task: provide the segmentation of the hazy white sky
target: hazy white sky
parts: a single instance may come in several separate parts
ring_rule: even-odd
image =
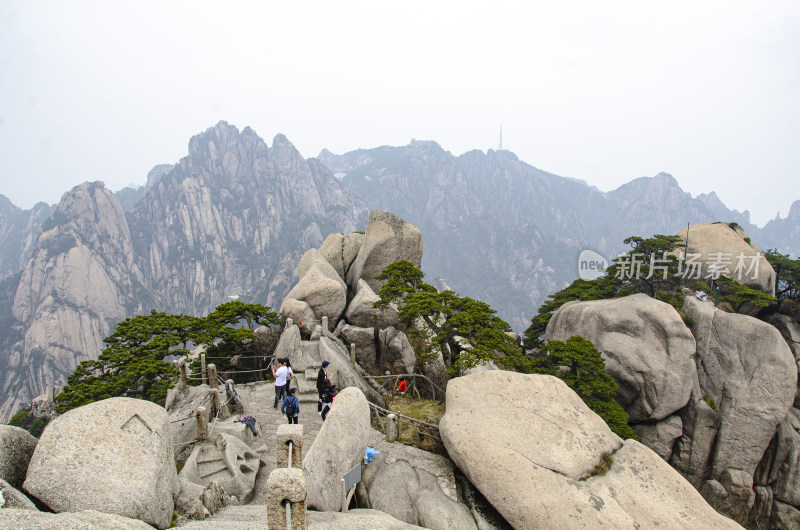
[[[436,141],[456,155],[471,149],[496,148],[502,122],[504,146],[532,165],[559,175],[581,178],[605,191],[636,178],[669,171],[693,195],[714,190],[729,207],[749,211],[760,226],[800,197],[800,2],[793,0],[730,1],[432,2],[254,1],[250,2],[78,1],[0,0],[0,192],[25,209],[38,200],[56,203],[64,191],[85,180],[104,180],[111,189],[144,182],[147,171],[157,163],[174,163],[186,155],[188,139],[223,119],[242,128],[248,125],[268,141],[283,132],[307,158],[325,147],[336,153],[382,145],[406,145],[412,138]]]

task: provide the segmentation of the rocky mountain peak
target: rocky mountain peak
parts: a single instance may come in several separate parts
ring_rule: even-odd
[[[797,200],[792,203],[787,218],[793,220],[800,221],[800,200]]]

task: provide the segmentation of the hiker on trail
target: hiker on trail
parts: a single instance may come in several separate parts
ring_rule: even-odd
[[[321,415],[323,422],[324,422],[329,411],[332,405],[332,402],[337,394],[335,387],[329,378],[326,378],[323,383],[323,389],[321,398],[323,403],[322,408]]]
[[[295,377],[291,366],[289,358],[283,358],[284,365],[285,365],[288,371],[285,389],[286,387],[285,394],[288,397],[291,384],[291,380]]]
[[[272,374],[275,379],[275,399],[273,408],[277,408],[278,404],[285,396],[288,371],[283,360],[284,359],[277,359],[278,368],[276,369],[274,365],[271,366]]]
[[[296,395],[297,389],[290,389],[289,394],[284,400],[281,407],[281,412],[286,414],[289,424],[298,424],[299,408],[299,401]]]
[[[325,359],[322,363],[322,368],[319,370],[316,383],[316,388],[317,386],[319,400],[318,401],[318,414],[322,414],[323,401],[322,399],[324,387],[324,382],[328,377],[327,368],[331,363]]]

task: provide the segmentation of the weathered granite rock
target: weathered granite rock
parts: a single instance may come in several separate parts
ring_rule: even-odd
[[[192,449],[191,445],[187,443],[197,439],[197,419],[194,415],[199,406],[203,406],[210,412],[209,399],[209,388],[207,384],[198,386],[188,386],[183,389],[172,388],[168,390],[165,402],[165,409],[168,413],[170,418],[170,434],[172,443],[173,457],[185,461]]]
[[[43,433],[33,454],[23,488],[56,512],[96,509],[141,520],[160,528],[165,528],[170,524],[173,508],[173,493],[177,494],[177,477],[170,444],[169,417],[165,409],[151,402],[128,398],[111,398],[71,410],[50,423]]]
[[[346,279],[348,270],[357,256],[359,250],[364,240],[364,234],[354,232],[346,236],[339,233],[330,234],[325,240],[319,250],[319,251],[337,272],[342,280]]]
[[[380,330],[378,338],[379,352],[380,350],[379,361],[380,368],[391,371],[393,373],[414,373],[417,363],[416,354],[407,337],[403,332],[398,330],[393,327],[388,327]]]
[[[800,507],[800,431],[800,410],[791,409],[779,426],[777,435],[778,441],[778,446],[775,457],[772,471],[766,480],[773,484],[774,499],[790,504],[796,507]]]
[[[319,323],[323,316],[328,317],[330,329],[333,328],[346,307],[347,291],[346,285],[333,268],[325,259],[317,249],[311,249],[304,254],[298,265],[298,273],[300,280],[287,295],[281,307],[280,312],[287,317],[291,318],[296,322],[302,322],[303,329],[309,332],[313,330],[313,325]],[[314,314],[314,319],[310,320],[304,306],[291,301],[306,302]]]
[[[774,296],[775,288],[775,272],[758,247],[750,241],[743,229],[739,226],[732,227],[724,223],[699,223],[689,227],[688,255],[691,259],[693,254],[700,254],[695,262],[702,265],[699,278],[705,278],[711,271],[709,265],[715,264],[716,271],[754,289],[760,290]],[[687,261],[689,277],[697,277],[691,269],[692,265],[691,261]],[[685,242],[688,229],[684,228],[678,234]]]
[[[450,380],[447,391],[447,412],[440,422],[440,431],[449,454],[460,469],[512,526],[519,528],[559,528],[592,527],[629,528],[643,527],[688,528],[707,526],[719,528],[740,528],[736,524],[715,512],[692,486],[657,455],[643,445],[630,439],[624,443],[560,380],[547,376],[526,375],[503,371],[491,371]],[[606,454],[612,454],[613,463],[606,474],[591,475]],[[495,404],[503,402],[507,413],[497,414]]]
[[[417,227],[395,215],[385,211],[376,209],[371,211],[365,234],[364,240],[346,278],[351,289],[355,289],[359,279],[364,279],[375,293],[379,293],[383,283],[374,279],[389,265],[400,260],[410,261],[415,267],[420,268],[423,249],[422,235]]]
[[[22,509],[38,511],[38,509],[29,498],[8,483],[4,480],[0,479],[0,509]]]
[[[800,527],[800,510],[793,506],[779,501],[774,501],[773,506],[773,523],[778,530],[794,530]]]
[[[364,328],[353,326],[347,324],[341,327],[341,335],[346,339],[348,343],[356,345],[356,360],[360,365],[375,366],[377,363],[375,332],[373,328]]]
[[[240,499],[247,499],[252,492],[260,466],[260,456],[240,440],[230,435],[222,433],[214,433],[211,440],[196,444],[189,458],[180,472],[179,477],[193,483],[207,486],[215,481],[228,495],[233,495]]]
[[[376,509],[387,513],[400,520],[435,530],[444,530],[453,528],[464,529],[477,528],[466,506],[455,502],[444,495],[433,474],[417,469],[405,460],[395,460],[391,463],[386,463],[387,453],[381,453],[368,465],[362,470],[362,479],[357,488],[357,493],[365,508]]]
[[[37,444],[37,439],[25,430],[20,428],[8,425],[0,425],[0,479],[4,480],[15,488],[21,487],[24,480],[29,463]]]
[[[327,512],[307,511],[307,517],[309,530],[373,530],[377,529],[386,530],[422,530],[422,527],[399,521],[390,515],[380,511],[368,509],[357,509],[346,512]]]
[[[689,404],[682,413],[683,434],[675,443],[672,458],[670,462],[673,467],[681,472],[697,489],[701,488],[706,477],[719,425],[719,415],[702,396],[702,392],[698,383],[694,383],[696,387],[693,391]]]
[[[303,466],[305,472],[308,495],[305,506],[309,509],[328,511],[336,511],[341,509],[342,501],[342,491],[341,480],[345,473],[362,460],[367,444],[367,438],[370,428],[370,412],[368,403],[362,392],[356,388],[350,387],[339,392],[314,442],[304,457]]]
[[[317,367],[321,361],[315,357],[308,355],[306,351],[303,347],[300,330],[296,325],[286,327],[282,333],[274,354],[276,358],[289,358],[294,371],[301,372],[308,368]]]
[[[715,445],[710,476],[719,480],[727,470],[740,470],[752,478],[756,468],[779,424],[785,417],[794,399],[797,381],[797,372],[793,356],[780,333],[772,326],[754,318],[743,315],[727,313],[687,295],[683,310],[693,319],[692,329],[697,340],[697,369],[701,388],[716,405],[721,419]]]
[[[345,317],[350,324],[356,326],[366,328],[372,327],[380,329],[399,325],[397,308],[393,304],[386,308],[377,308],[372,305],[381,298],[373,291],[365,280],[360,279],[355,290],[355,295],[348,305],[345,313]]]
[[[329,370],[329,375],[331,379],[338,388],[349,387],[359,388],[369,401],[382,407],[385,407],[385,402],[381,395],[373,388],[366,381],[361,375],[358,368],[351,363],[349,359],[349,354],[343,344],[338,341],[326,336],[321,338],[319,342],[319,350],[320,360],[317,366],[321,363],[321,359],[329,360],[332,364],[332,369]]]
[[[685,406],[688,401],[696,375],[696,368],[693,359],[695,341],[675,309],[670,305],[643,294],[637,294],[621,298],[581,302],[569,302],[557,310],[548,324],[545,336],[547,340],[566,340],[572,336],[579,335],[591,341],[606,359],[606,370],[620,386],[618,397],[633,422],[654,422],[665,418]]]
[[[51,513],[22,509],[2,509],[0,513],[0,528],[9,529],[62,530],[152,530],[152,526],[142,521],[114,514],[106,513],[95,510],[83,510],[74,512],[56,513]]]
[[[652,424],[636,424],[632,426],[643,443],[666,461],[669,462],[675,441],[683,435],[683,424],[680,416],[671,416],[659,422]]]

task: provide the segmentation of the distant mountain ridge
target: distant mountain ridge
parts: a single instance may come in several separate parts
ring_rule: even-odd
[[[577,277],[577,255],[587,247],[610,257],[623,250],[622,239],[632,234],[675,233],[688,223],[720,220],[738,222],[763,249],[775,246],[796,256],[800,250],[800,201],[796,202],[787,218],[771,221],[763,230],[751,226],[748,214],[727,209],[713,192],[693,199],[668,173],[635,180],[606,194],[582,181],[553,175],[523,162],[509,151],[471,151],[456,158],[434,142],[413,141],[408,146],[376,148],[335,155],[325,150],[316,158],[304,159],[284,135],[276,135],[270,147],[250,127],[241,130],[223,121],[190,139],[187,156],[176,163],[156,166],[148,175],[146,185],[112,193],[100,183],[84,183],[67,192],[55,208],[42,204],[25,211],[0,198],[0,422],[51,384],[63,382],[79,361],[98,356],[103,339],[120,319],[153,309],[202,315],[232,297],[277,307],[296,280],[295,264],[307,249],[319,247],[328,233],[364,230],[370,209],[379,208],[393,212],[420,227],[424,239],[423,268],[430,282],[490,303],[516,330],[524,329],[544,298]]]

